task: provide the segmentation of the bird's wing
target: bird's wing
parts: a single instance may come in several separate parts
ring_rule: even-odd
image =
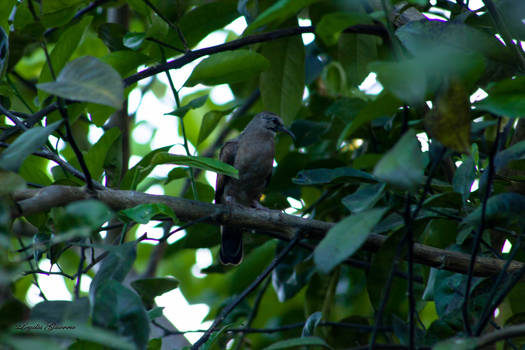
[[[238,141],[236,138],[225,143],[222,147],[219,156],[219,160],[233,166],[234,164],[238,148]],[[218,172],[216,182],[215,203],[221,203],[222,194],[223,194],[226,183],[229,181],[230,177],[219,173]]]

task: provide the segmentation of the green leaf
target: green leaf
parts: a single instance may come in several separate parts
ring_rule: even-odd
[[[148,342],[150,330],[149,319],[146,311],[139,296],[116,280],[112,279],[104,280],[97,286],[92,305],[93,324],[102,328],[112,328],[117,330],[120,335],[132,339],[138,349],[144,349]]]
[[[117,128],[112,128],[106,131],[105,131],[101,138],[90,148],[85,156],[85,160],[88,167],[93,178],[97,179],[101,176],[104,169],[104,163],[110,150],[114,143],[120,135],[120,130]]]
[[[500,225],[506,227],[518,223],[521,227],[525,223],[523,220],[525,212],[525,196],[517,193],[507,192],[494,195],[488,199],[485,214],[485,221],[487,225]],[[474,226],[479,225],[482,213],[482,207],[479,206],[462,220],[461,225]]]
[[[126,47],[133,50],[139,50],[146,38],[146,33],[140,32],[141,33],[130,32],[132,33],[127,33],[124,35],[122,43]]]
[[[270,63],[269,69],[261,73],[260,82],[260,89],[262,102],[265,110],[278,114],[286,124],[290,124],[294,119],[301,106],[305,82],[305,52],[304,45],[300,36],[294,36],[290,37],[271,41],[264,44],[261,52]]]
[[[336,266],[344,260],[354,254],[364,243],[374,227],[386,212],[388,208],[375,208],[356,214],[350,216],[342,220],[332,227],[314,251],[314,259],[317,269],[324,273],[328,273]]]
[[[75,51],[80,45],[92,19],[92,17],[88,16],[82,18],[79,22],[66,29],[60,36],[60,37],[50,54],[50,58],[55,74],[61,71]],[[42,69],[38,83],[43,83],[51,81],[53,78],[49,69],[48,65],[44,65]],[[38,97],[40,102],[43,103],[47,95],[42,92],[39,92]]]
[[[202,157],[198,156],[190,156],[176,155],[165,152],[159,153],[154,156],[151,163],[156,165],[161,164],[174,164],[194,167],[199,168],[203,170],[211,171],[223,174],[231,177],[238,178],[238,170],[230,165],[213,158]]]
[[[208,98],[208,94],[201,96],[194,99],[184,106],[181,107],[171,112],[165,114],[177,116],[183,118],[189,110],[196,109],[204,105]]]
[[[452,183],[454,191],[460,193],[462,197],[463,201],[465,201],[469,198],[471,191],[472,185],[476,177],[476,169],[473,158],[471,156],[463,157],[463,162],[455,171]]]
[[[301,185],[312,185],[330,183],[335,181],[335,180],[348,182],[350,180],[357,180],[369,182],[375,181],[374,177],[365,172],[348,167],[340,167],[342,168],[328,169],[321,168],[317,169],[301,170],[292,181],[296,184]]]
[[[425,115],[425,124],[431,137],[437,140],[443,145],[459,152],[469,153],[471,147],[470,143],[471,123],[471,115],[468,91],[459,81],[453,80],[449,82],[448,86],[438,93],[434,102],[433,109]]]
[[[313,3],[320,0],[279,0],[268,8],[255,19],[248,27],[245,31],[246,34],[250,34],[254,32],[254,30],[269,23],[275,22],[277,24],[281,23],[287,19],[295,15],[303,8],[308,6]]]
[[[0,168],[0,183],[3,185],[0,188],[0,197],[5,196],[18,190],[24,189],[26,187],[26,183],[23,178],[19,175],[10,171],[5,171]],[[2,158],[0,154],[0,167],[2,164]]]
[[[154,168],[155,164],[152,163],[152,159],[159,153],[167,152],[173,145],[169,145],[152,151],[143,157],[133,168],[126,172],[125,176],[121,183],[121,189],[129,190],[136,189],[138,184],[144,180],[151,172]]]
[[[284,349],[302,346],[321,346],[328,349],[332,349],[322,338],[316,337],[301,337],[299,338],[295,338],[279,341],[269,346],[264,348],[263,350],[273,350]]]
[[[348,124],[342,132],[338,140],[338,144],[340,144],[360,127],[364,124],[380,117],[393,115],[402,104],[401,101],[388,92],[383,92],[373,101],[369,103],[361,109],[353,121]]]
[[[50,82],[37,84],[38,88],[45,91],[67,99],[96,103],[111,106],[118,109],[122,108],[124,97],[124,89],[122,80],[118,72],[114,70],[111,66],[94,57],[89,56],[85,56],[68,63],[60,73],[55,82]]]
[[[321,18],[321,20],[316,27],[316,34],[319,35],[326,45],[330,46],[336,44],[343,30],[353,25],[371,23],[371,20],[369,16],[363,13],[336,12],[325,15]]]
[[[497,153],[494,160],[494,166],[496,171],[503,169],[506,165],[513,161],[520,160],[525,158],[525,141],[521,141],[504,150]]]
[[[237,10],[237,0],[218,0],[220,1],[207,2],[194,8],[183,16],[180,22],[180,26],[189,47],[193,47],[211,32],[222,28],[240,16]],[[181,48],[183,47],[179,37],[174,31],[170,31],[173,40],[172,44]]]
[[[167,277],[159,277],[155,278],[138,279],[132,282],[131,285],[135,291],[139,294],[144,302],[146,306],[153,306],[154,302],[154,298],[172,290],[178,287],[179,281],[173,278]]]
[[[431,348],[434,350],[473,350],[478,348],[478,342],[476,338],[451,338],[436,344]]]
[[[110,50],[113,51],[125,50],[126,48],[123,44],[123,38],[126,34],[126,30],[122,24],[116,23],[102,23],[98,28],[97,32],[99,37]]]
[[[323,316],[322,312],[317,311],[319,312],[315,312],[308,317],[303,328],[301,336],[306,337],[310,336],[314,334],[315,329],[320,322]]]
[[[43,128],[39,127],[34,127],[26,131],[20,136],[0,154],[0,168],[12,171],[17,172],[24,160],[32,153],[36,151],[45,144],[50,134],[56,130],[61,125],[61,120]]]
[[[385,88],[399,99],[411,105],[415,105],[424,102],[427,90],[427,82],[426,73],[423,67],[414,59],[412,60],[405,60],[397,62],[381,62],[377,61],[369,64],[369,70],[377,73],[378,78]]]
[[[70,321],[74,321],[79,324],[87,322],[89,318],[89,302],[87,298],[80,298],[74,301],[66,301],[50,300],[41,302],[35,305],[31,311],[31,319],[52,322],[56,324],[60,324],[69,323]]]
[[[131,269],[136,258],[136,242],[128,242],[121,245],[113,247],[106,247],[109,252],[108,256],[103,260],[99,270],[95,276],[90,286],[90,301],[93,305],[95,294],[100,286],[104,281],[111,280],[122,282]]]
[[[385,154],[377,164],[374,169],[374,176],[382,181],[405,190],[412,190],[424,182],[424,160],[420,144],[413,129],[411,129],[406,132],[390,151]]]
[[[380,183],[376,184],[361,184],[357,191],[352,194],[345,196],[342,200],[343,205],[349,210],[353,213],[357,213],[369,209],[374,206],[381,197],[382,197],[385,186],[385,183]]]
[[[175,221],[177,221],[176,217],[172,209],[166,205],[161,203],[145,203],[135,206],[135,207],[122,210],[119,213],[125,220],[130,219],[135,222],[142,224],[146,224],[154,217],[158,215],[162,216],[166,216],[170,218]]]
[[[185,86],[190,87],[194,86],[200,83],[207,85],[214,85],[226,83],[229,84],[251,79],[261,72],[269,68],[270,64],[265,57],[251,50],[240,49],[235,51],[228,51],[214,54],[200,62],[195,68],[185,84]]]
[[[525,77],[521,76],[513,79],[504,80],[496,83],[489,88],[487,92],[489,96],[482,100],[475,103],[474,106],[478,109],[490,112],[505,117],[525,117]]]
[[[222,111],[213,110],[206,113],[203,118],[200,126],[198,139],[197,144],[199,144],[205,140],[213,131],[222,117],[231,113],[233,109],[230,109]]]

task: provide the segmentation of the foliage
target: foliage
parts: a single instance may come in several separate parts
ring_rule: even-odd
[[[127,1],[2,0],[0,19],[0,347],[14,349],[136,349],[185,348],[190,344],[171,326],[154,300],[177,287],[190,303],[206,303],[215,322],[192,348],[264,349],[378,347],[385,344],[408,348],[471,349],[499,342],[512,349],[525,346],[523,284],[525,255],[521,252],[525,202],[524,172],[525,124],[525,54],[523,50],[525,6],[517,0],[484,0],[480,10],[468,9],[469,1],[325,0],[131,0]],[[278,113],[297,138],[276,136],[276,165],[261,204],[305,219],[298,233],[284,223],[277,235],[250,229],[256,225],[245,218],[245,256],[242,264],[231,268],[218,263],[219,223],[230,218],[218,205],[207,215],[189,221],[185,213],[215,198],[210,173],[238,177],[238,170],[217,160],[220,144],[239,133],[254,115],[263,110]],[[72,300],[47,300],[40,283],[46,274],[64,279]],[[159,184],[166,196],[200,200],[150,203],[142,192],[158,192]],[[210,249],[213,263],[195,275],[197,249]],[[217,102],[216,92],[227,87],[233,95],[229,101]],[[228,28],[233,20],[247,22],[242,35]],[[148,222],[163,235],[138,234]],[[261,219],[276,218],[265,211],[249,212]],[[143,110],[153,96],[159,110]],[[83,187],[83,196],[74,197],[70,189]],[[223,41],[211,46],[208,34]],[[312,25],[299,27],[299,20],[309,20]],[[296,234],[290,242],[284,239],[292,231]],[[89,289],[82,288],[82,281],[91,281]],[[64,191],[62,196],[52,197],[52,191]]]

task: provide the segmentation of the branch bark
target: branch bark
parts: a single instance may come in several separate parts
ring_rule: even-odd
[[[17,204],[12,216],[28,215],[49,210],[54,207],[65,205],[72,202],[96,197],[114,210],[129,208],[146,203],[162,203],[170,207],[181,221],[190,221],[205,217],[208,223],[243,227],[257,230],[275,232],[278,237],[289,240],[296,229],[302,229],[313,237],[322,238],[334,224],[327,222],[290,215],[274,210],[263,211],[251,208],[237,207],[230,207],[175,197],[159,195],[154,195],[132,191],[108,189],[97,191],[95,195],[91,193],[82,187],[62,186],[51,186],[40,189],[27,189],[14,192],[14,198]],[[414,261],[421,264],[458,273],[467,274],[471,255],[437,248],[421,244],[415,242],[413,254]],[[482,277],[491,276],[500,272],[505,264],[505,260],[486,257],[477,257],[473,269],[473,275]],[[375,252],[383,245],[388,237],[378,234],[370,234],[362,248],[368,251]],[[520,262],[512,261],[509,265],[507,272],[517,271],[524,265]]]

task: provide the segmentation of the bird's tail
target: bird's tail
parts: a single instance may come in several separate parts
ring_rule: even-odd
[[[228,264],[237,265],[242,261],[243,253],[242,230],[238,228],[229,226],[223,226],[221,231],[221,238],[220,259],[223,264]]]

